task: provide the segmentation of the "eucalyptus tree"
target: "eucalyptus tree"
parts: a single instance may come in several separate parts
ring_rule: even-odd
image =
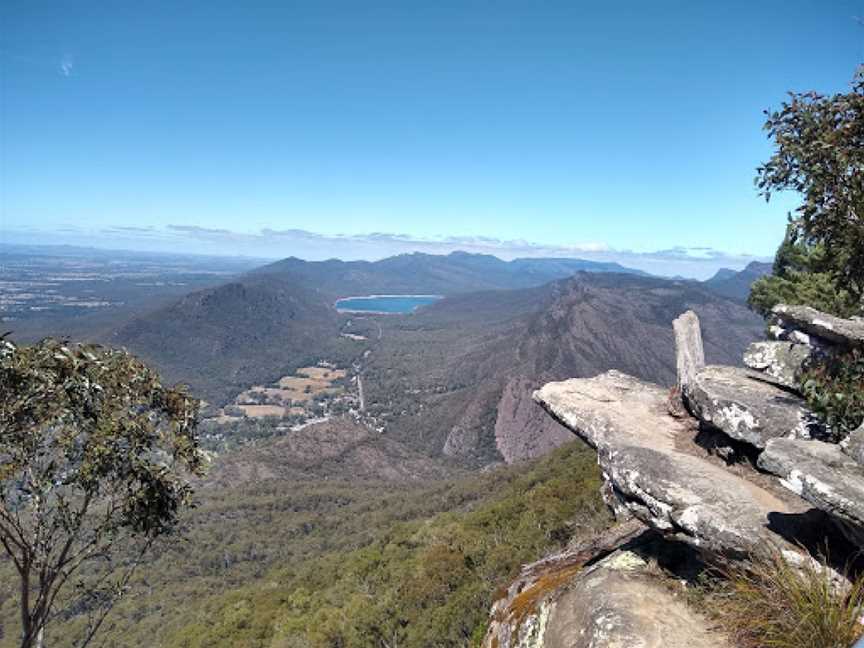
[[[777,191],[791,190],[800,194],[801,202],[790,216],[790,226],[775,263],[774,274],[756,282],[750,303],[764,313],[777,302],[808,303],[844,315],[861,313],[864,294],[864,74],[859,68],[849,92],[826,95],[811,92],[791,94],[778,110],[767,113],[765,128],[775,147],[773,155],[758,169],[756,181],[759,190],[768,201]]]
[[[63,642],[85,647],[91,642],[113,604],[128,588],[132,574],[156,539],[176,530],[181,509],[191,504],[190,477],[202,470],[203,458],[195,433],[199,403],[181,387],[164,388],[157,374],[129,352],[92,345],[74,345],[50,339],[31,346],[18,346],[3,336],[0,340],[0,546],[17,574],[20,600],[21,648],[39,648],[49,623],[57,617],[84,619],[77,637],[65,637]]]

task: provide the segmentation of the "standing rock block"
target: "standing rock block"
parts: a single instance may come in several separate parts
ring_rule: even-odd
[[[720,430],[732,438],[749,444],[761,449],[765,447],[768,440],[777,437],[811,438],[819,429],[812,413],[806,409],[802,399],[760,378],[759,374],[745,369],[710,364],[698,372],[695,379],[684,389],[684,400],[691,412],[701,421]]]
[[[697,315],[692,311],[687,311],[673,321],[676,347],[677,379],[677,386],[680,391],[695,378],[697,372],[705,366],[705,360],[700,323]]]
[[[838,445],[798,439],[771,439],[758,461],[759,467],[780,477],[784,486],[793,491],[818,508],[828,513],[835,519],[849,540],[860,547],[864,547],[864,468],[841,451]]]
[[[806,306],[792,306],[780,304],[772,308],[772,332],[776,335],[783,336],[785,331],[796,330],[844,347],[855,347],[864,348],[864,321],[858,318],[850,319],[844,319],[821,312]]]
[[[800,387],[800,379],[805,366],[816,353],[815,349],[809,345],[785,341],[765,341],[752,343],[745,352],[743,359],[745,366],[760,371],[773,378],[780,384],[791,389],[798,391]]]

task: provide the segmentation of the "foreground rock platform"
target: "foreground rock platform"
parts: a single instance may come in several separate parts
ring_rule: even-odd
[[[672,590],[668,579],[649,567],[650,554],[642,551],[646,541],[645,527],[632,521],[609,529],[595,542],[566,551],[525,567],[520,576],[493,607],[491,624],[483,643],[484,648],[724,648],[731,647],[725,636],[712,630],[709,623]]]
[[[835,519],[848,539],[858,546],[864,546],[864,468],[840,449],[839,445],[796,439],[775,439],[770,441],[758,461],[760,468],[779,476],[783,485]]]
[[[628,551],[618,551],[590,568],[569,588],[563,593],[549,613],[544,644],[545,648],[588,648],[613,646],[623,648],[714,648],[732,645],[722,636],[711,631],[709,623],[649,572],[648,565],[638,554]]]
[[[628,511],[641,521],[662,532],[676,534],[697,547],[729,556],[748,555],[767,542],[784,546],[783,538],[769,528],[769,516],[796,514],[787,502],[763,487],[698,456],[679,450],[677,440],[693,437],[694,429],[690,422],[668,415],[666,390],[616,371],[611,371],[593,378],[550,383],[534,393],[534,398],[556,418],[597,450],[599,463],[609,488]]]
[[[761,375],[749,370],[730,366],[709,365],[700,370],[694,379],[685,386],[683,396],[688,409],[701,421],[719,429],[733,439],[748,443],[757,448],[764,448],[769,439],[779,437],[811,438],[818,430],[813,415],[806,408],[801,398],[774,384]]]

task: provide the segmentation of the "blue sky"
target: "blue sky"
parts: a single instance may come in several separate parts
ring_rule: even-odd
[[[787,90],[844,91],[864,53],[864,2],[825,1],[695,2],[341,2],[61,3],[6,0],[2,8],[2,192],[0,241],[87,244],[99,246],[277,257],[376,257],[409,250],[440,251],[462,248],[511,256],[548,254],[615,259],[657,271],[703,276],[722,264],[740,268],[749,258],[773,254],[794,195],[766,205],[753,188],[754,169],[771,151],[761,129],[764,108],[778,105]]]

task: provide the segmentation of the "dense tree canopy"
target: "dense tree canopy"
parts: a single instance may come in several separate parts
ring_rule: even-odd
[[[773,275],[757,282],[750,302],[763,312],[780,301],[810,304],[843,315],[861,312],[864,293],[864,145],[864,75],[859,71],[849,93],[826,96],[813,92],[792,94],[779,110],[769,113],[764,127],[775,144],[775,153],[758,171],[756,183],[767,200],[777,191],[792,190],[801,194],[802,202],[791,217],[787,236],[779,251]],[[826,288],[833,294],[825,295]]]
[[[768,114],[765,128],[775,145],[775,153],[758,171],[756,182],[766,199],[781,190],[793,190],[801,195],[802,201],[790,218],[785,237],[777,252],[772,274],[754,282],[748,304],[766,317],[777,303],[806,305],[841,316],[860,315],[864,309],[864,139],[864,75],[860,69],[849,93],[824,96],[813,92],[791,95],[778,111]],[[827,425],[835,441],[841,440],[864,421],[864,358],[856,351],[810,364],[801,379],[800,387],[808,405]]]
[[[775,257],[772,274],[761,278],[753,284],[748,302],[751,307],[764,316],[768,316],[772,307],[780,303],[791,304],[805,304],[822,311],[844,316],[856,313],[859,309],[855,298],[831,272],[819,270],[825,266],[826,247],[821,244],[809,244],[800,239],[796,225],[790,225]]]
[[[29,347],[20,347],[0,337],[0,545],[20,576],[21,648],[40,645],[46,624],[56,615],[81,614],[90,619],[76,643],[85,646],[92,638],[114,600],[121,594],[135,564],[154,539],[174,530],[179,510],[188,503],[191,491],[186,475],[200,470],[202,459],[195,434],[198,405],[183,389],[162,387],[158,375],[129,353],[90,345],[72,345],[49,339]],[[111,562],[116,551],[123,550],[123,561]]]

